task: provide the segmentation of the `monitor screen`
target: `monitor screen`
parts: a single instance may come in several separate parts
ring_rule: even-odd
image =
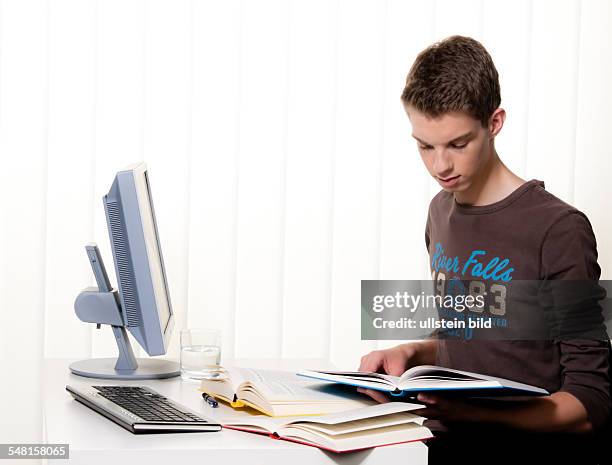
[[[165,334],[171,315],[171,307],[169,294],[159,239],[153,204],[151,194],[147,170],[134,170],[135,184],[137,193],[142,225],[143,229],[151,276],[160,323],[160,327]]]

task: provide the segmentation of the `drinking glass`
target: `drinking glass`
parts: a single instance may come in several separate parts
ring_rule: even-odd
[[[181,346],[180,359],[181,376],[183,380],[190,381],[195,381],[203,379],[217,379],[223,374],[223,370],[220,366],[221,352],[221,332],[213,329],[195,328],[197,329],[182,329],[180,335],[180,342]]]

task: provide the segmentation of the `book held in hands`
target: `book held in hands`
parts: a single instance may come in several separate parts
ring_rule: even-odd
[[[549,392],[541,388],[501,378],[436,366],[428,365],[422,365],[411,368],[398,377],[379,373],[352,371],[313,371],[307,370],[299,372],[298,375],[308,378],[388,392],[394,395],[401,395],[416,396],[417,392],[430,391],[444,392],[446,394],[457,394],[468,397],[528,396],[536,396],[549,395]]]

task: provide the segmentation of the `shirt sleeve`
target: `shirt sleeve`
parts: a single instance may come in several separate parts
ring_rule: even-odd
[[[562,378],[560,391],[569,393],[576,397],[585,407],[589,419],[594,429],[599,429],[609,420],[611,409],[610,384],[610,360],[612,348],[604,326],[601,333],[602,337],[567,339],[557,341],[559,349]],[[597,262],[597,254],[596,241],[588,218],[578,211],[572,211],[556,221],[550,229],[542,245],[541,266],[544,279],[555,280],[591,281],[596,284],[600,276],[600,268]],[[591,304],[599,306],[595,298]]]

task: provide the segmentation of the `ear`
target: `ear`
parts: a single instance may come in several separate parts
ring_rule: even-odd
[[[506,112],[503,108],[499,107],[494,111],[489,119],[489,123],[488,128],[492,139],[496,137],[496,136],[501,130],[504,124],[506,116]]]

